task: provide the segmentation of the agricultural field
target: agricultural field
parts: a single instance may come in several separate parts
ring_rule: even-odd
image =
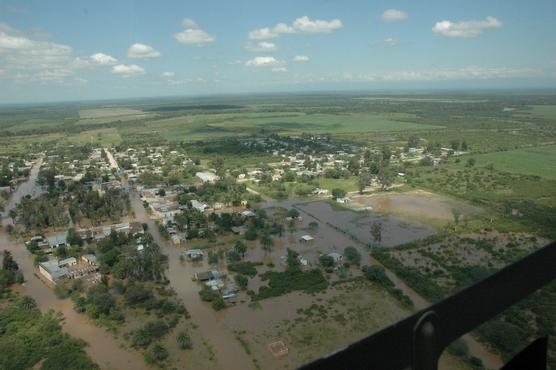
[[[556,145],[549,145],[499,152],[495,152],[471,156],[475,159],[478,166],[482,166],[493,165],[495,169],[500,171],[518,174],[531,175],[537,176],[548,179],[556,179]],[[467,157],[463,157],[460,166],[462,168]]]
[[[303,132],[320,133],[349,133],[436,129],[443,127],[423,124],[417,125],[411,122],[398,121],[382,115],[372,114],[310,114],[294,112],[266,113],[206,114],[196,115],[188,115],[149,121],[145,128],[156,131],[169,140],[198,140],[213,137],[220,137],[232,135],[247,135],[263,131],[270,132],[278,132],[282,134],[299,134]]]

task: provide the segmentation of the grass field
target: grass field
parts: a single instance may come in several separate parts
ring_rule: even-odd
[[[255,112],[251,113],[215,114],[206,114],[188,115],[146,122],[147,129],[157,131],[164,137],[170,140],[194,140],[228,135],[232,134],[241,135],[254,133],[262,130],[269,131],[274,131],[286,134],[298,134],[303,132],[324,133],[382,132],[411,130],[438,129],[443,127],[395,120],[391,115],[385,115],[361,113],[345,114],[310,114],[295,112],[282,112],[276,113]],[[405,119],[412,117],[407,115],[393,116]]]
[[[545,146],[521,149],[502,152],[496,152],[472,156],[477,161],[477,165],[482,166],[492,163],[495,169],[506,172],[530,175],[535,175],[549,179],[556,179],[556,145],[549,145]],[[462,163],[467,162],[463,159]]]
[[[556,120],[556,105],[534,105],[532,106],[531,106],[533,115],[534,114],[540,116],[544,118],[552,119]]]
[[[79,115],[81,119],[97,118],[106,117],[124,116],[131,115],[143,114],[144,112],[140,110],[122,107],[114,107],[112,108],[103,108],[87,109],[83,109],[79,111]]]

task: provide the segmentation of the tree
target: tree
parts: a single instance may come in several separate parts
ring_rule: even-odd
[[[377,221],[378,222],[373,222],[371,226],[371,236],[373,237],[374,241],[380,243],[382,240],[382,231],[383,227],[382,223]]]
[[[80,235],[80,234],[76,232],[75,228],[70,228],[67,233],[67,241],[70,245],[75,246],[79,246],[79,247],[83,246],[83,240]]]
[[[329,268],[334,266],[334,259],[330,256],[326,254],[324,254],[319,257],[319,262],[321,265],[322,266],[326,268]]]
[[[357,265],[359,265],[361,260],[361,255],[358,250],[354,247],[353,246],[349,246],[344,249],[344,256],[351,262]]]
[[[358,181],[358,185],[359,193],[362,194],[366,186],[369,184],[370,180],[370,176],[368,172],[366,171],[360,171]]]
[[[411,148],[419,148],[420,146],[420,140],[419,136],[415,135],[411,135],[408,140],[408,147]]]
[[[381,186],[381,190],[386,190],[392,183],[392,178],[388,167],[384,165],[379,168],[379,171],[377,175],[377,180]]]
[[[234,251],[243,257],[244,257],[247,250],[247,246],[246,245],[243,241],[239,240],[235,243],[234,247]]]
[[[274,243],[273,244],[273,240],[270,234],[266,231],[265,231],[261,237],[261,243],[265,252],[270,252]]]
[[[332,191],[332,196],[336,199],[342,198],[346,196],[346,191],[343,189],[338,188],[334,188]]]
[[[475,165],[476,161],[474,158],[469,158],[466,165],[468,167],[473,167]]]
[[[464,141],[466,140],[462,141],[461,146],[461,150],[463,151],[467,151],[468,149],[468,145],[466,141]]]
[[[298,218],[299,216],[299,211],[297,209],[293,208],[292,208],[288,210],[287,215],[289,217],[294,218]]]
[[[3,257],[2,269],[8,271],[12,272],[16,272],[19,268],[18,264],[16,262],[13,258],[11,252],[7,250],[4,250]]]

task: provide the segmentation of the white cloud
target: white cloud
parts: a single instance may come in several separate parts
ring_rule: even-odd
[[[447,20],[443,20],[436,23],[432,29],[436,33],[449,37],[456,37],[467,38],[476,37],[482,34],[486,29],[497,28],[501,28],[504,24],[496,18],[488,15],[484,20],[477,20],[454,22]]]
[[[342,22],[338,19],[334,19],[330,21],[318,20],[311,20],[306,16],[298,18],[294,21],[293,26],[296,30],[303,32],[314,33],[330,33],[334,31],[343,27]]]
[[[422,70],[401,70],[387,71],[379,73],[373,73],[353,75],[352,74],[334,75],[321,78],[324,81],[402,81],[431,81],[454,80],[484,80],[495,79],[516,78],[539,77],[544,74],[542,71],[529,68],[490,67],[470,66],[462,68],[441,68]]]
[[[298,55],[291,59],[295,62],[307,62],[311,59],[307,56],[303,55]]]
[[[391,22],[400,21],[408,19],[408,14],[405,12],[395,9],[389,9],[385,11],[384,11],[382,15],[381,14],[381,19],[386,22]]]
[[[127,77],[145,74],[145,70],[141,67],[137,65],[133,64],[127,65],[123,64],[119,64],[112,67],[112,73],[116,74],[120,74],[125,77]]]
[[[176,75],[175,72],[167,71],[163,72],[161,74],[162,77],[174,77]]]
[[[278,60],[271,56],[259,56],[250,60],[245,63],[246,66],[257,67],[280,68],[281,68],[285,67],[287,63],[284,61]]]
[[[266,41],[262,41],[255,44],[251,43],[247,43],[244,47],[246,50],[256,52],[270,52],[277,51],[278,49],[276,45],[274,43]]]
[[[307,16],[298,17],[290,26],[284,23],[279,23],[275,26],[271,28],[267,27],[254,30],[249,33],[249,38],[254,40],[275,38],[283,34],[306,33],[330,33],[343,27],[341,20],[337,19],[333,19],[329,21],[316,19],[317,20],[312,20]]]
[[[213,42],[217,39],[212,35],[203,30],[199,29],[187,29],[173,35],[178,42],[186,44],[193,44],[202,45]]]
[[[182,25],[186,28],[195,29],[199,28],[198,24],[192,19],[190,18],[186,18],[182,21]]]
[[[89,58],[92,63],[99,65],[112,65],[117,63],[117,59],[109,55],[101,53],[96,53],[92,55]]]
[[[398,45],[399,44],[399,40],[393,37],[389,37],[383,40],[371,43],[371,46],[386,47],[394,47]]]
[[[272,72],[277,73],[287,72],[287,68],[285,67],[273,67],[271,70]]]
[[[135,43],[130,46],[127,52],[127,56],[130,58],[142,59],[145,58],[156,58],[160,57],[160,52],[155,49],[149,45],[144,44],[140,43]]]
[[[4,76],[17,82],[45,82],[65,79],[73,74],[75,67],[74,63],[73,49],[69,46],[52,42],[33,39],[22,32],[13,28],[6,23],[0,22],[0,67],[3,71]]]

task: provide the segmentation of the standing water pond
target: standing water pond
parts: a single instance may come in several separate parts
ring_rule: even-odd
[[[433,229],[413,221],[403,220],[394,216],[381,214],[370,211],[355,211],[347,209],[329,201],[317,201],[295,205],[301,210],[309,214],[323,222],[327,223],[365,243],[371,243],[386,247],[390,247],[420,239],[427,237],[435,233]],[[375,242],[371,234],[371,228],[374,222],[382,225],[381,239],[380,243]]]

